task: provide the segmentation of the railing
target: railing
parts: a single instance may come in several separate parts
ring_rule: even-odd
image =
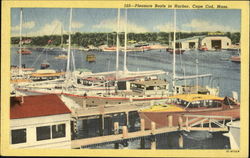
[[[229,116],[216,116],[198,115],[183,115],[184,119],[185,119],[185,123],[182,127],[183,129],[187,131],[194,130],[200,130],[215,131],[213,132],[220,131],[228,131],[228,129],[226,125],[226,120],[230,120],[232,123],[232,120],[233,118]],[[209,126],[204,126],[204,124],[208,125]]]

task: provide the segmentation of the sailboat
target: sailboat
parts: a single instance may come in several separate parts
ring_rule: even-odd
[[[119,27],[120,9],[118,9],[117,28],[117,36],[116,59],[116,70],[112,72],[108,72],[94,73],[88,72],[88,74],[82,73],[77,73],[74,69],[74,64],[73,55],[70,50],[71,42],[69,33],[69,42],[67,64],[67,68],[65,76],[65,80],[60,80],[58,83],[54,82],[51,84],[37,85],[33,84],[24,86],[22,88],[29,91],[41,93],[50,93],[61,94],[79,97],[85,96],[92,97],[100,97],[108,99],[113,99],[111,98],[127,100],[131,97],[135,99],[153,99],[160,98],[164,95],[167,95],[168,89],[167,91],[168,85],[167,81],[161,82],[157,81],[157,75],[164,75],[167,73],[161,70],[143,71],[130,72],[132,71],[126,71],[126,64],[123,71],[119,71]],[[141,84],[145,84],[145,88],[140,91],[135,87],[142,87]],[[162,87],[160,90],[156,88],[158,85]],[[124,93],[126,91],[130,91],[130,94]],[[73,66],[73,71],[68,67]],[[130,88],[132,84],[134,88]],[[69,29],[71,31],[71,25]]]
[[[60,55],[56,56],[55,59],[59,59],[66,60],[67,59],[67,55],[66,55],[62,52],[66,51],[64,47],[63,46],[63,27],[61,24],[61,46]]]
[[[46,54],[46,59],[41,63],[40,68],[41,69],[46,69],[50,67],[50,64],[47,60],[47,51],[45,52]]]
[[[31,82],[31,81],[28,76],[28,74],[30,74],[33,69],[34,68],[26,68],[24,64],[22,64],[22,57],[23,53],[22,53],[24,49],[23,48],[22,32],[23,12],[22,7],[20,10],[20,33],[19,48],[18,53],[19,51],[19,66],[17,67],[11,67],[11,83],[17,84],[25,82]]]
[[[150,106],[143,109],[139,110],[139,114],[140,118],[145,120],[145,128],[150,130],[151,126],[151,122],[155,122],[157,128],[165,127],[170,125],[167,119],[168,116],[172,116],[172,126],[178,126],[180,121],[178,120],[186,121],[186,118],[182,116],[185,114],[197,115],[218,116],[229,116],[235,119],[240,119],[240,103],[236,102],[233,98],[228,97],[222,98],[214,95],[204,94],[198,94],[198,73],[197,76],[197,93],[193,94],[188,93],[186,94],[180,94],[179,87],[175,85],[176,79],[177,77],[175,73],[175,43],[173,46],[173,87],[174,95],[169,97],[165,101],[156,103]],[[176,29],[175,31],[176,23],[176,10],[174,10],[174,43],[176,38],[175,35]],[[203,122],[206,123],[208,122]]]

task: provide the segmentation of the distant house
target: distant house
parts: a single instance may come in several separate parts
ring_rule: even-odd
[[[194,49],[205,48],[205,50],[214,50],[223,49],[227,49],[231,47],[231,39],[226,36],[222,34],[211,33],[206,36],[196,36],[189,38],[182,39],[176,40],[176,48],[179,48],[187,50]],[[175,43],[172,43],[172,47],[174,44]]]
[[[10,116],[10,143],[12,148],[71,148],[71,137],[70,118],[71,112],[65,104],[61,100],[57,95],[50,94],[50,95],[23,96],[19,97],[11,97]]]

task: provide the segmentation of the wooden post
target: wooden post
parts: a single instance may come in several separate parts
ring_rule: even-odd
[[[186,130],[189,131],[188,118],[187,116],[186,119]]]
[[[103,115],[99,115],[99,135],[102,136],[103,136],[104,132],[104,115],[102,114]]]
[[[114,133],[115,135],[119,134],[119,122],[114,122]]]
[[[123,138],[126,138],[128,135],[128,131],[127,126],[123,126],[122,128],[123,134]]]
[[[209,131],[212,131],[211,122],[211,118],[209,118]]]
[[[152,136],[151,141],[151,150],[155,150],[156,148],[156,140],[155,136]]]
[[[151,132],[154,136],[155,132],[156,126],[155,122],[151,122]]]
[[[125,113],[125,125],[128,126],[129,126],[129,112],[127,110]]]
[[[115,135],[119,134],[119,122],[114,122],[114,133]],[[115,143],[114,146],[115,149],[119,149],[119,143]]]
[[[71,123],[71,130],[72,134],[71,135],[71,139],[74,139],[72,140],[76,139],[76,132],[75,125],[75,121],[70,121]]]
[[[142,131],[146,130],[145,129],[145,120],[144,119],[140,119],[141,124],[140,125],[141,132]]]
[[[151,134],[153,135],[151,139],[151,149],[154,149],[152,150],[156,149],[156,139],[154,134],[155,134],[156,125],[155,122],[151,122]]]
[[[174,116],[170,115],[167,117],[168,121],[168,127],[172,127],[173,125],[173,117]]]
[[[179,148],[183,148],[184,145],[183,140],[183,135],[181,134],[180,133],[178,141],[179,145]]]
[[[179,116],[178,121],[180,131],[181,130],[182,130],[183,125],[183,121],[182,116]]]

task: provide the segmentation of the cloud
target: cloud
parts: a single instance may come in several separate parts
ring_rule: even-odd
[[[173,23],[166,23],[164,24],[155,26],[153,29],[161,32],[168,32],[173,31],[174,27],[173,29]]]
[[[93,26],[93,28],[102,29],[107,29],[111,31],[117,31],[117,20],[115,19],[107,19],[102,21],[98,24]],[[127,32],[132,32],[137,33],[148,32],[150,31],[145,28],[134,23],[128,21],[127,24]],[[122,19],[120,21],[120,26],[119,30],[120,32],[124,32],[125,30],[125,21],[126,20]]]
[[[35,27],[35,22],[34,21],[30,21],[22,24],[22,29],[33,29],[31,28]],[[12,31],[19,31],[20,29],[20,25],[15,25],[17,26],[13,26],[12,29],[11,27]]]
[[[229,26],[221,24],[218,24],[211,21],[207,21],[198,19],[194,19],[190,22],[192,23],[183,24],[183,27],[188,27],[190,31],[195,31],[193,32],[200,31],[198,32],[207,31],[215,31],[213,32],[217,31],[228,32],[226,31],[231,32],[235,32],[237,31]]]
[[[50,23],[46,24],[41,28],[37,31],[28,33],[27,35],[32,36],[37,36],[48,35],[57,34],[61,34],[61,30],[60,28],[62,27],[59,27],[63,24],[58,20],[55,20]]]
[[[73,27],[71,28],[80,28],[84,26],[84,24],[79,22],[73,21],[71,26]]]

